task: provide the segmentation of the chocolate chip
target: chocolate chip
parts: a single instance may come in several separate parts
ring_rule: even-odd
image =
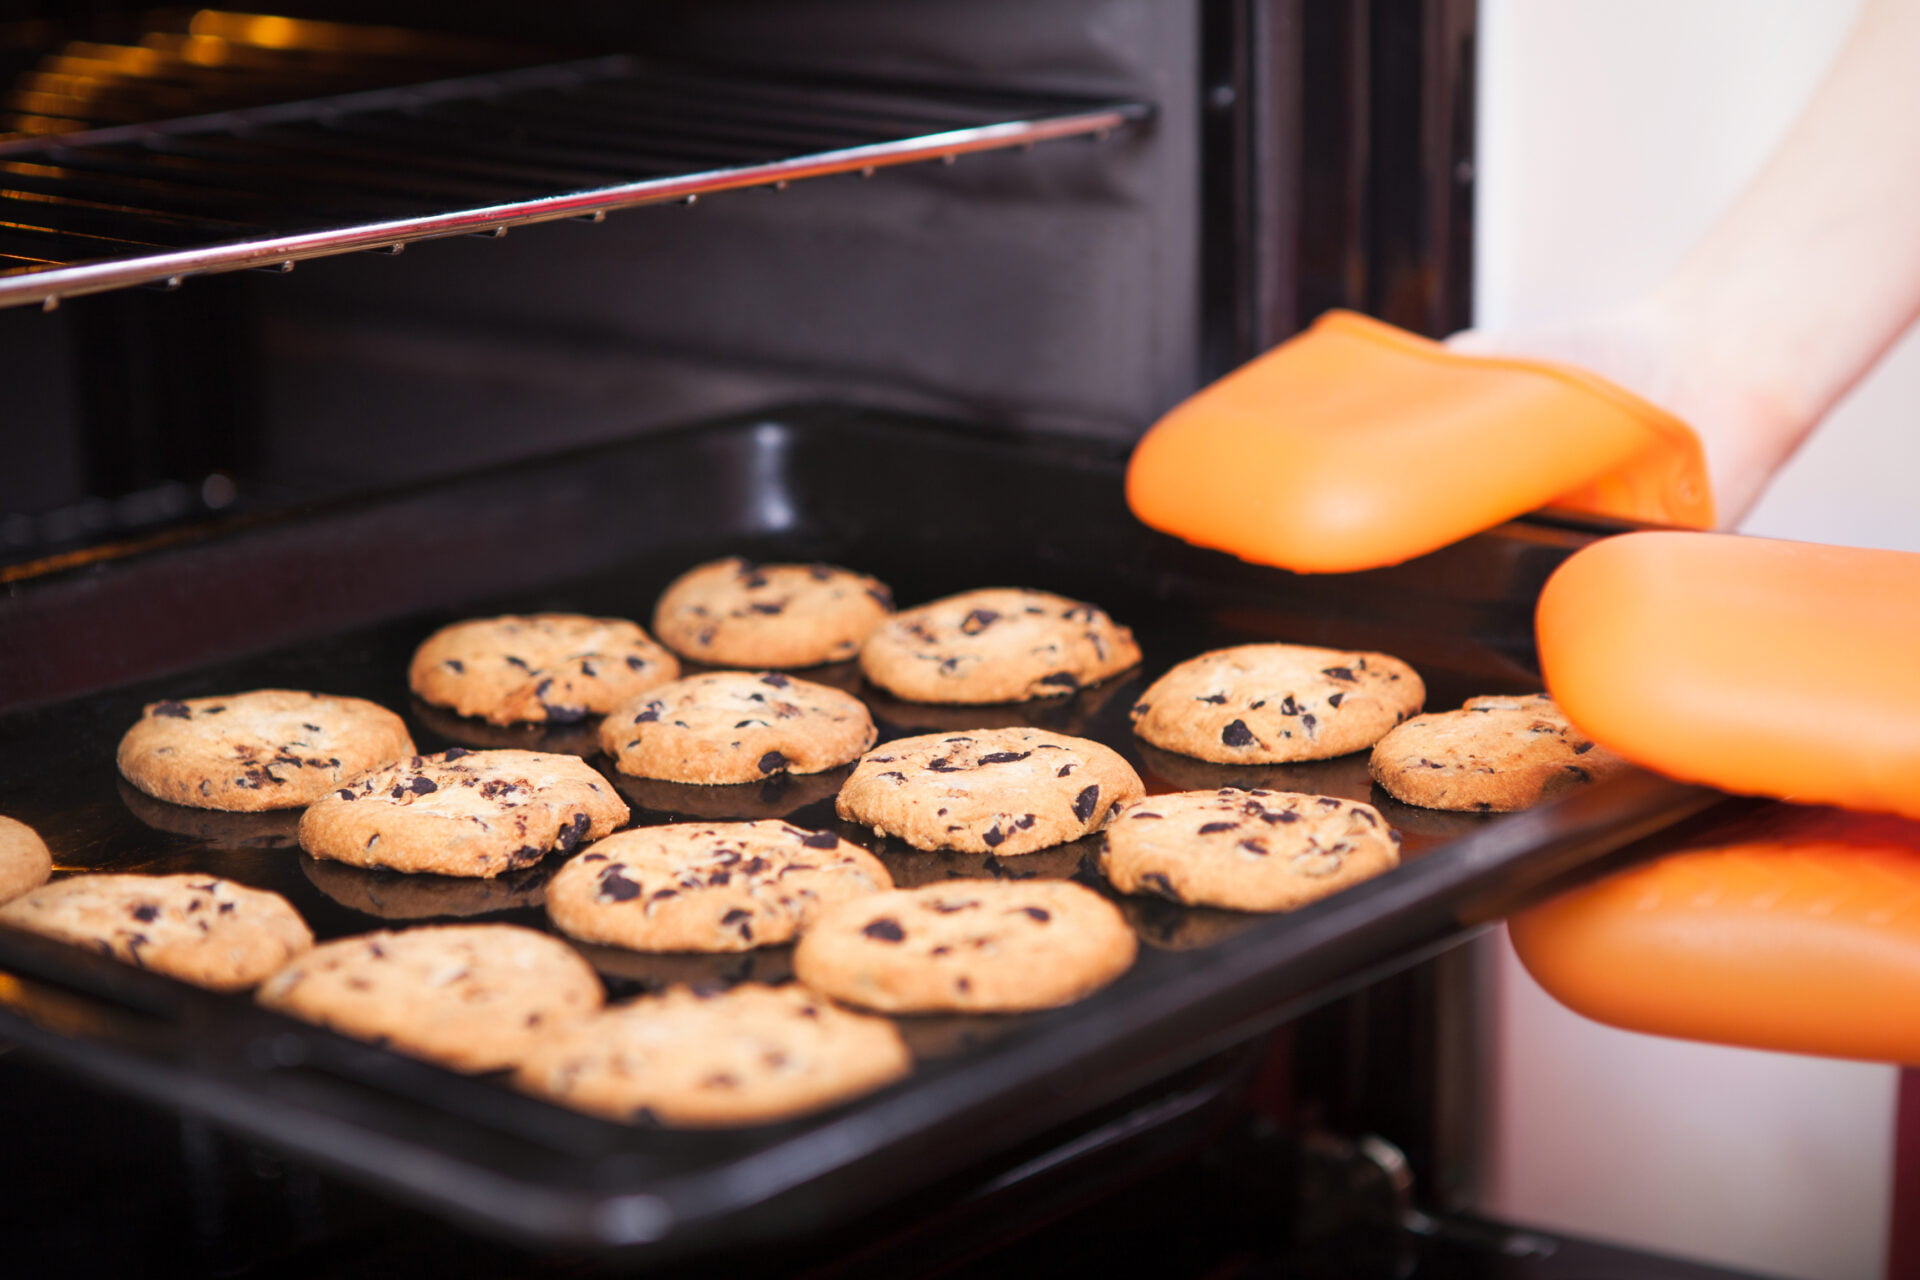
[[[1334,679],[1350,682],[1354,682],[1356,677],[1352,669],[1342,666],[1336,666],[1323,669],[1322,674]]]
[[[770,673],[761,677],[761,683],[778,688],[785,688],[791,685],[791,678],[779,673]]]
[[[1329,706],[1336,708],[1340,706],[1345,696],[1344,692],[1336,692],[1328,695],[1327,702]]]
[[[1056,772],[1056,777],[1065,777],[1069,775],[1076,766],[1074,763],[1068,763],[1061,766]]]
[[[1135,812],[1128,815],[1130,820],[1153,819],[1162,819],[1163,815],[1156,812]]]
[[[335,793],[339,798],[346,801],[352,801],[357,799],[357,793],[349,789],[343,789]]]
[[[833,832],[822,832],[810,833],[801,840],[802,845],[813,848],[822,849],[831,849],[837,847],[839,842],[838,838]]]
[[[899,771],[886,771],[877,776],[881,778],[891,779],[899,783],[904,784],[906,778],[905,774]]]
[[[1087,787],[1080,791],[1073,802],[1072,808],[1076,817],[1083,822],[1091,819],[1098,805],[1100,797],[1100,788],[1098,783]]]
[[[781,614],[785,607],[784,603],[774,602],[776,603],[754,603],[749,606],[751,611],[757,614],[771,616]]]
[[[636,672],[645,669],[648,665],[648,661],[640,656],[628,655],[624,660],[627,667],[631,670]]]
[[[724,926],[734,925],[752,918],[752,911],[740,908],[734,908],[726,913],[721,919],[720,923]]]
[[[871,922],[862,929],[863,935],[876,940],[897,943],[905,940],[906,932],[896,919],[882,917]]]
[[[1571,765],[1566,765],[1562,767],[1581,781],[1591,781],[1591,775],[1587,770],[1579,766]]]
[[[1262,813],[1263,820],[1270,824],[1289,824],[1300,821],[1300,815],[1290,810],[1284,810],[1277,812]]]
[[[953,764],[950,757],[940,757],[928,762],[927,768],[931,771],[944,772],[962,771],[965,766],[958,766]]]
[[[603,868],[598,878],[598,896],[615,901],[629,901],[639,897],[643,886],[621,874],[626,864],[615,863]]]
[[[1254,838],[1250,838],[1239,841],[1236,847],[1247,851],[1258,856],[1265,856],[1269,853],[1267,847],[1260,841]]]
[[[177,701],[163,701],[154,705],[151,711],[151,715],[175,718],[191,718],[191,711],[184,703]]]
[[[962,632],[969,635],[976,635],[997,621],[1001,616],[996,610],[976,609],[968,613],[961,623]]]
[[[1028,907],[1020,908],[1024,913],[1037,922],[1044,924],[1049,922],[1052,914],[1044,909],[1030,906]]]
[[[530,670],[532,669],[526,661],[514,655],[503,655],[504,661],[523,670]]]
[[[1310,713],[1302,715],[1302,724],[1304,728],[1310,732],[1317,726],[1317,718]]]
[[[996,822],[983,835],[984,842],[991,848],[997,847],[1004,842],[1006,836]]]
[[[1142,874],[1141,887],[1151,893],[1173,902],[1180,903],[1184,901],[1164,874],[1156,872]]]
[[[559,831],[556,838],[556,847],[562,852],[568,852],[577,847],[586,834],[590,825],[589,815],[584,812],[578,812],[573,815],[567,826]]]
[[[133,908],[130,913],[133,918],[144,923],[153,921],[159,916],[160,910],[157,906],[149,904],[143,904]]]
[[[1254,746],[1257,740],[1242,720],[1237,719],[1232,721],[1222,730],[1221,739],[1225,745],[1236,747]]]
[[[1047,674],[1037,682],[1042,685],[1059,686],[1067,690],[1077,689],[1081,683],[1078,677],[1071,672],[1061,671]]]
[[[634,716],[632,723],[636,724],[654,722],[659,721],[663,707],[661,703],[651,703]]]
[[[1281,714],[1288,716],[1300,715],[1302,709],[1292,694],[1288,693],[1278,708]]]
[[[464,664],[461,660],[449,658],[443,661],[442,665],[451,670],[457,674],[463,674],[465,670]]]
[[[545,852],[542,848],[531,845],[523,845],[512,851],[508,856],[508,863],[510,867],[518,868],[530,865],[541,860]]]
[[[436,783],[424,776],[415,776],[409,783],[405,784],[407,790],[416,795],[423,795],[435,792],[439,789]]]
[[[1591,742],[1581,742],[1573,746],[1573,750],[1575,754],[1585,754],[1593,749],[1595,744]]]
[[[1204,835],[1235,830],[1239,823],[1231,821],[1217,821],[1203,824],[1198,830],[1198,834]]]
[[[1215,705],[1221,705],[1226,703],[1227,699],[1225,695],[1216,693],[1197,697],[1194,699],[1196,700]]]
[[[785,768],[791,763],[787,757],[779,751],[775,750],[766,752],[757,763],[757,767],[762,774],[769,774]]]
[[[1037,820],[1037,815],[1029,813],[1022,815],[1019,819],[1015,820],[1014,825],[1017,829],[1024,830],[1032,828]]]
[[[867,588],[867,594],[885,609],[892,610],[894,602],[891,592],[884,588]]]
[[[1130,709],[1130,715],[1136,717],[1143,715],[1150,710],[1150,704],[1145,702],[1140,702],[1132,705]]]
[[[976,763],[980,765],[1014,762],[1027,758],[1033,753],[1028,752],[997,752],[981,756]]]

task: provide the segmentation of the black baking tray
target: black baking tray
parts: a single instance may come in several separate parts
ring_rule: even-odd
[[[285,894],[324,939],[412,921],[481,917],[545,927],[538,901],[546,866],[491,884],[384,875],[313,862],[292,846],[293,816],[214,814],[157,804],[117,779],[113,746],[146,701],[282,686],[369,697],[402,712],[424,751],[455,745],[593,750],[590,727],[497,729],[436,713],[409,698],[404,677],[410,650],[436,626],[472,613],[559,609],[647,619],[659,590],[680,570],[717,555],[835,561],[881,576],[905,605],[979,585],[1031,585],[1098,602],[1137,632],[1146,658],[1138,670],[1058,701],[982,708],[907,706],[862,685],[850,665],[810,673],[867,697],[884,736],[1025,722],[1106,741],[1139,766],[1151,792],[1235,784],[1370,798],[1403,836],[1400,868],[1287,916],[1260,917],[1121,899],[1144,944],[1134,970],[1082,1004],[1037,1015],[900,1019],[919,1061],[907,1080],[816,1117],[733,1132],[675,1133],[609,1124],[519,1096],[496,1078],[468,1079],[72,948],[0,929],[0,1033],[97,1081],[184,1111],[492,1234],[530,1245],[653,1259],[808,1235],[976,1165],[1451,945],[1572,878],[1607,854],[1717,803],[1717,794],[1632,772],[1539,809],[1509,816],[1444,814],[1401,806],[1371,787],[1363,755],[1299,766],[1217,766],[1151,750],[1128,732],[1126,707],[1167,666],[1214,646],[1268,639],[1389,651],[1422,671],[1435,709],[1476,694],[1536,689],[1531,606],[1551,569],[1599,532],[1573,523],[1517,522],[1403,566],[1362,574],[1307,578],[1189,547],[1135,523],[1122,500],[1123,452],[1109,444],[1010,434],[855,409],[807,407],[700,425],[344,504],[206,529],[162,544],[114,547],[16,576],[0,608],[0,810],[40,829],[62,869],[213,872]],[[904,884],[951,876],[1073,876],[1104,890],[1089,861],[1098,838],[1016,859],[919,853],[834,820],[834,775],[735,788],[676,787],[617,779],[642,824],[692,817],[784,815],[875,847]],[[784,950],[713,959],[584,948],[616,996],[677,981],[779,980],[790,970]]]

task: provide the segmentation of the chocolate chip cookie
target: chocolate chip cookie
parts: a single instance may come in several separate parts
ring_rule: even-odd
[[[1069,881],[961,881],[871,895],[827,909],[803,935],[794,955],[800,981],[839,1000],[887,1013],[942,1011],[1005,1012],[1055,1007],[1081,999],[1126,972],[1136,954],[1136,937],[1113,904],[1092,891]]]
[[[1524,809],[1626,767],[1626,761],[1593,743],[1570,724],[1547,694],[1481,697],[1468,700],[1460,710],[1417,716],[1385,735],[1373,750],[1370,766],[1372,775],[1389,794],[1406,804],[1435,809],[1502,812]]]
[[[364,934],[327,942],[273,975],[261,988],[256,999],[269,1008],[462,1071],[481,1072],[515,1066],[548,1034],[599,1009],[605,995],[591,967],[565,942],[538,931],[506,924],[457,924]]]
[[[51,873],[52,865],[49,850],[36,831],[15,819],[0,816],[0,904],[10,900],[45,882]]]
[[[524,1090],[572,1108],[611,1119],[673,1127],[723,1127],[765,1123],[808,1113],[872,1090],[908,1072],[912,1062],[898,1032],[888,1020],[846,1011],[796,985],[776,987],[748,983],[717,994],[679,988],[617,1006],[570,1026],[540,1044],[516,1072],[515,1083]]]
[[[302,918],[282,896],[212,876],[193,874],[170,875],[103,874],[75,876],[39,887],[0,907],[0,922],[103,952],[128,963],[218,991],[237,991],[252,987],[313,946],[312,935]]]
[[[1130,630],[1093,605],[1033,589],[995,588],[965,592],[900,612],[874,630],[861,648],[860,665],[868,680],[904,700],[916,702],[982,704],[1061,696],[1137,665],[1141,654]]]
[[[644,777],[710,785],[755,781],[776,773],[817,773],[848,763],[872,745],[877,733],[865,706],[851,694],[776,672],[721,672],[691,677],[656,688],[612,710],[601,726],[602,745],[622,772]]]
[[[156,799],[197,808],[252,811],[301,807],[379,767],[416,754],[406,726],[396,714],[363,699],[267,688],[228,696],[153,702],[118,744],[117,763],[125,779]]]
[[[1262,912],[1289,911],[1398,865],[1398,843],[1373,806],[1334,797],[1231,788],[1155,795],[1123,808],[1108,831],[1100,870],[1121,892],[1157,895],[1174,902]]]
[[[873,855],[829,832],[816,832],[776,820],[746,823],[684,824],[638,828],[603,839],[563,866],[547,885],[547,909],[557,928],[578,939],[648,951],[737,951],[789,942],[824,907],[844,899],[893,888],[888,872]]]
[[[716,666],[764,668],[797,668],[854,658],[863,640],[892,610],[891,590],[874,578],[828,564],[758,564],[737,556],[702,564],[675,579],[657,602],[653,618],[654,633],[662,642],[685,657]]]
[[[1426,693],[1419,675],[1407,664],[1388,655],[1283,644],[1251,644],[1213,651],[1180,663],[1153,683],[1130,710],[1136,735],[1157,747],[1217,763],[1246,764],[1326,759],[1366,748],[1421,707]]]
[[[836,801],[838,815],[927,850],[945,849],[1011,856],[1075,840],[1103,827],[1117,807],[1144,794],[1143,782],[1121,756],[1100,743],[1030,728],[1007,728],[963,734],[935,734],[892,740],[862,758]]]
[[[316,801],[300,819],[299,843],[310,855],[363,867],[484,878],[532,865],[554,850],[566,852],[615,830],[627,820],[630,811],[608,780],[576,756],[524,751],[472,751],[455,748],[384,768]]]
[[[622,701],[679,676],[679,662],[633,621],[569,614],[537,614],[472,619],[449,625],[429,636],[414,654],[409,671],[409,686],[424,701],[499,725],[527,722],[565,723],[604,713]]]

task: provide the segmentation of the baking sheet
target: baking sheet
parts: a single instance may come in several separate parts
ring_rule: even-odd
[[[1712,794],[1635,773],[1519,816],[1441,814],[1396,804],[1370,785],[1363,755],[1297,766],[1218,766],[1158,751],[1132,738],[1125,710],[1171,664],[1217,646],[1269,639],[1391,651],[1421,670],[1433,709],[1479,694],[1531,690],[1530,604],[1547,572],[1591,533],[1547,525],[1510,526],[1392,571],[1308,579],[1192,549],[1133,523],[1119,497],[1123,458],[1107,449],[834,409],[807,409],[711,424],[147,550],[108,551],[92,566],[21,583],[0,608],[0,647],[21,657],[10,693],[23,707],[0,719],[0,810],[41,830],[62,869],[211,872],[286,895],[323,939],[415,922],[483,919],[544,927],[541,886],[560,858],[494,883],[401,876],[312,861],[296,850],[293,814],[238,815],[180,809],[147,799],[117,779],[112,748],[145,701],[281,686],[368,697],[405,715],[420,748],[513,746],[592,752],[580,726],[500,729],[438,713],[410,698],[404,676],[411,649],[440,624],[471,614],[555,609],[647,619],[658,592],[685,567],[722,554],[839,562],[887,580],[903,607],[968,587],[1020,584],[1096,601],[1137,632],[1146,658],[1139,669],[1061,700],[980,709],[902,704],[862,684],[851,664],[804,673],[864,696],[883,736],[1025,723],[1105,741],[1136,763],[1151,792],[1230,785],[1312,791],[1374,802],[1402,835],[1405,866],[1317,905],[1275,918],[1119,898],[1145,945],[1133,971],[1083,1004],[1037,1015],[900,1019],[918,1064],[907,1081],[820,1116],[738,1132],[680,1133],[613,1126],[518,1096],[495,1078],[466,1079],[45,940],[0,931],[1,1031],[106,1083],[197,1114],[469,1224],[526,1243],[659,1256],[804,1234],[949,1175],[1466,936],[1585,863],[1712,803]],[[1098,837],[1019,858],[922,853],[834,819],[830,776],[712,789],[616,778],[639,823],[770,815],[836,831],[877,851],[901,884],[980,876],[1068,876],[1105,890],[1090,862]],[[790,972],[789,948],[726,957],[652,956],[583,946],[615,997],[679,981],[779,980]]]

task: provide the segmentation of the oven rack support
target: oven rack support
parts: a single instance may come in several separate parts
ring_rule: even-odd
[[[852,81],[746,78],[668,67],[629,55],[610,56],[195,117],[0,143],[0,305],[56,307],[63,298],[142,285],[172,288],[192,276],[245,269],[286,271],[301,260],[372,250],[396,252],[411,241],[462,235],[503,234],[511,227],[565,219],[601,220],[610,211],[751,187],[785,188],[790,182],[1075,137],[1101,137],[1150,117],[1148,104]]]

